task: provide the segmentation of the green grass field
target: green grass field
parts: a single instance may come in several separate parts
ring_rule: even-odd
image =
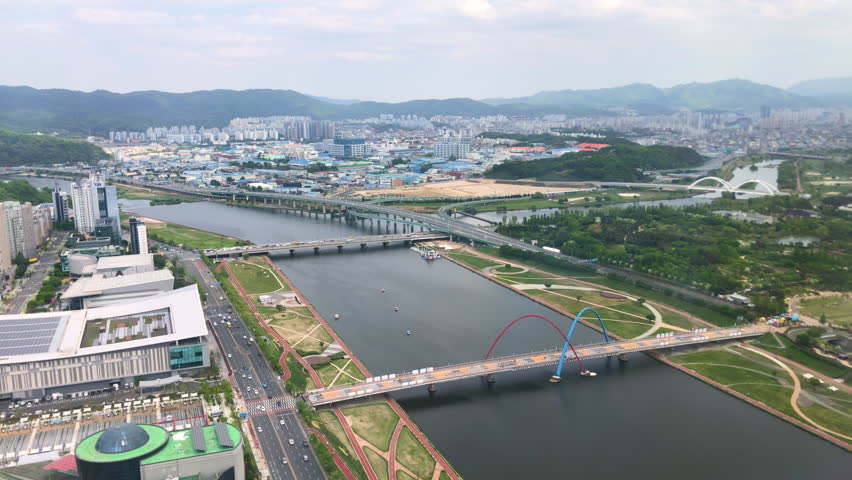
[[[343,413],[347,418],[353,430],[360,436],[383,451],[388,451],[390,447],[390,441],[396,425],[399,420],[399,416],[394,412],[388,404],[384,403],[377,404],[344,408]]]
[[[268,265],[264,266],[258,263],[246,261],[240,262],[233,262],[228,265],[246,292],[251,295],[256,294],[268,293],[280,290],[286,285],[280,281],[275,273]]]
[[[374,451],[370,448],[364,448],[364,452],[373,469],[380,480],[386,480],[389,478],[388,473],[389,466],[388,461]]]
[[[177,224],[167,223],[148,223],[147,228],[149,237],[155,240],[174,245],[182,245],[197,249],[219,248],[243,245],[247,243],[235,238],[196,229]]]
[[[811,369],[821,373],[831,378],[848,380],[852,379],[852,369],[847,368],[838,362],[818,355],[806,349],[795,344],[784,335],[775,335],[775,338],[779,340],[784,346],[783,348],[779,347],[776,341],[768,333],[754,341],[758,346],[778,355],[782,356]]]
[[[500,264],[478,256],[459,252],[447,252],[445,254],[470,266],[477,269],[487,268],[485,267],[500,265]]]
[[[116,185],[118,197],[124,199],[134,199],[150,200],[152,205],[161,204],[173,204],[185,202],[195,202],[200,200],[191,197],[176,195],[167,193],[160,191],[144,188],[121,185]]]
[[[435,461],[425,448],[407,427],[403,427],[398,440],[396,460],[414,473],[420,478],[425,479],[431,479],[435,466]]]
[[[801,313],[811,317],[819,319],[824,314],[828,323],[849,326],[852,322],[852,295],[847,294],[843,295],[836,295],[802,300],[799,305]]]

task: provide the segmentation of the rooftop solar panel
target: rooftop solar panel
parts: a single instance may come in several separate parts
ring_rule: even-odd
[[[191,428],[191,436],[194,450],[199,451],[204,451],[207,449],[202,426],[201,422],[196,422]]]
[[[44,353],[50,351],[58,327],[63,316],[23,319],[16,318],[0,321],[0,356],[8,356]]]
[[[234,447],[234,444],[230,436],[229,430],[227,424],[223,422],[216,422],[215,425],[215,431],[219,445],[223,447]]]

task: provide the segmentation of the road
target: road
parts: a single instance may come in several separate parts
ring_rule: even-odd
[[[326,478],[312,450],[304,443],[308,437],[298,420],[292,406],[293,399],[286,392],[277,374],[267,363],[255,343],[250,341],[251,334],[238,315],[231,313],[233,309],[224,292],[212,273],[196,254],[180,250],[176,256],[207,293],[205,314],[212,332],[218,340],[237,387],[244,400],[250,405],[259,402],[270,405],[265,411],[250,417],[273,480],[297,479],[320,480]],[[291,409],[270,413],[275,409],[287,408]],[[228,328],[224,321],[231,321],[232,327]]]
[[[54,246],[44,253],[36,264],[32,266],[24,278],[23,282],[23,286],[12,302],[7,307],[6,312],[12,314],[17,313],[21,313],[26,307],[27,302],[37,293],[53,265],[58,261],[59,255],[68,237],[68,232],[60,232],[56,234]]]

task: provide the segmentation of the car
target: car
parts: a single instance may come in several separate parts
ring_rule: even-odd
[[[253,377],[250,375],[248,375],[248,379],[252,379]]]
[[[288,461],[287,458],[282,458],[282,463],[286,465],[287,463],[288,465]]]
[[[279,422],[280,425],[284,425],[285,423],[283,419],[280,419]]]
[[[229,353],[227,356],[228,358],[232,358],[232,354]]]
[[[257,429],[259,433],[262,433],[263,432],[262,427],[258,426],[258,429]]]
[[[265,406],[261,406],[261,410],[262,412],[266,412],[266,408]]]
[[[294,439],[290,438],[288,441],[289,445],[294,445],[295,443]],[[283,423],[283,420],[282,421]]]
[[[309,459],[307,455],[303,455],[303,461],[307,462]]]
[[[307,440],[303,440],[302,445],[307,448],[308,447],[308,443]]]
[[[213,326],[215,327],[218,326],[217,322],[213,322]]]
[[[242,378],[246,378],[246,374],[242,374]]]

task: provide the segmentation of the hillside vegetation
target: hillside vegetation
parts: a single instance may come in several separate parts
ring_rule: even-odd
[[[580,136],[558,135],[548,133],[536,134],[531,134],[509,133],[488,131],[478,135],[482,138],[515,140],[517,146],[526,146],[534,144],[542,144],[548,147],[566,147],[566,142],[589,143],[601,143],[611,145],[617,145],[621,144],[630,145],[636,145],[636,143],[623,138],[610,136],[598,137]]]
[[[38,165],[86,163],[92,164],[108,155],[100,147],[84,141],[59,138],[51,136],[20,133],[9,130],[0,129],[0,167]]]
[[[632,182],[645,180],[646,176],[641,171],[695,167],[704,163],[704,158],[692,149],[684,147],[661,146],[615,145],[596,152],[583,152],[567,153],[559,157],[529,161],[510,161],[496,166],[485,175],[489,178],[510,179],[535,178],[539,180],[562,181],[619,181]]]
[[[49,188],[38,189],[29,184],[26,180],[17,179],[6,182],[0,180],[0,202],[5,201],[17,201],[22,203],[29,202],[33,204],[48,203],[52,201],[52,197]]]

